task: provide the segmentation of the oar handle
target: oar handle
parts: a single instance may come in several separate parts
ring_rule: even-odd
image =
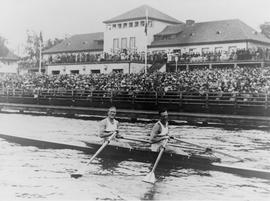
[[[122,139],[124,139],[134,141],[146,143],[151,144],[151,142],[146,140],[137,139],[126,137],[122,137]]]

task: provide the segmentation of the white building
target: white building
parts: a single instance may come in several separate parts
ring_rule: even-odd
[[[0,57],[0,73],[18,73],[18,65],[19,57],[14,54],[13,53],[9,51],[7,55],[2,57]]]
[[[81,74],[121,72],[126,73],[138,73],[144,71],[144,54],[146,45],[147,45],[149,60],[155,61],[148,65],[149,72],[161,69],[168,70],[168,64],[175,62],[176,67],[178,58],[183,65],[189,65],[189,63],[202,64],[214,62],[214,60],[207,58],[212,53],[219,53],[218,58],[215,62],[232,62],[237,65],[235,57],[237,50],[241,49],[250,50],[256,53],[258,48],[262,51],[267,51],[268,55],[270,54],[270,39],[265,36],[241,21],[237,19],[203,22],[196,22],[192,20],[188,20],[184,23],[157,10],[147,5],[144,5],[139,7],[105,21],[105,31],[103,32],[84,34],[78,34],[66,39],[61,43],[43,52],[47,64],[46,68],[48,74],[70,74],[77,73]],[[178,56],[186,53],[192,58],[187,61]],[[270,56],[265,59],[270,61]],[[148,21],[148,26],[146,27],[146,21]],[[194,52],[195,56],[190,56]],[[208,56],[204,53],[210,53]],[[159,59],[153,59],[154,57]]]
[[[202,22],[196,23],[192,20],[187,20],[185,24],[176,25],[172,26],[172,25],[165,27],[161,32],[156,34],[153,41],[149,47],[152,52],[172,52],[189,53],[191,52],[200,54],[204,52],[218,52],[222,51],[231,52],[239,49],[270,48],[270,39],[255,30],[246,24],[236,18],[231,20],[212,21],[206,22]]]
[[[111,53],[125,50],[129,51],[144,52],[146,44],[149,45],[153,40],[153,36],[158,33],[162,31],[166,26],[171,25],[181,24],[182,22],[159,11],[147,5],[144,5],[139,7],[112,18],[108,20],[104,21],[106,28],[104,32],[104,52]],[[146,34],[146,19],[148,15],[147,37]]]

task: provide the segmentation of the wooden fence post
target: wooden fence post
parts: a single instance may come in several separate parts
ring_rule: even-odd
[[[268,109],[268,92],[266,92],[265,95],[265,109]]]
[[[179,110],[182,110],[183,102],[183,94],[181,90],[179,93]]]
[[[112,105],[113,102],[113,91],[111,91],[110,94],[110,101]]]
[[[234,105],[234,109],[233,113],[236,114],[237,112],[238,104],[237,100],[239,93],[235,93],[235,100]]]
[[[209,92],[206,92],[206,98],[205,102],[206,100],[205,105],[205,107],[208,111],[209,107]]]

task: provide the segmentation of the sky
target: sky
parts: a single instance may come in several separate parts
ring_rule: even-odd
[[[259,25],[270,21],[270,0],[0,0],[0,36],[4,37],[7,41],[7,46],[13,51],[18,54],[22,53],[23,46],[26,42],[27,30],[33,31],[37,33],[42,31],[44,40],[58,38],[62,38],[76,34],[104,31],[105,26],[102,22],[130,10],[145,4],[157,9],[179,20],[184,22],[188,19],[192,19],[198,22],[231,19],[239,19],[260,32]]]

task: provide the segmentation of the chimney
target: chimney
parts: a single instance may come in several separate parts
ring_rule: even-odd
[[[186,24],[188,25],[192,25],[196,22],[193,20],[188,19],[187,21],[186,19]]]

